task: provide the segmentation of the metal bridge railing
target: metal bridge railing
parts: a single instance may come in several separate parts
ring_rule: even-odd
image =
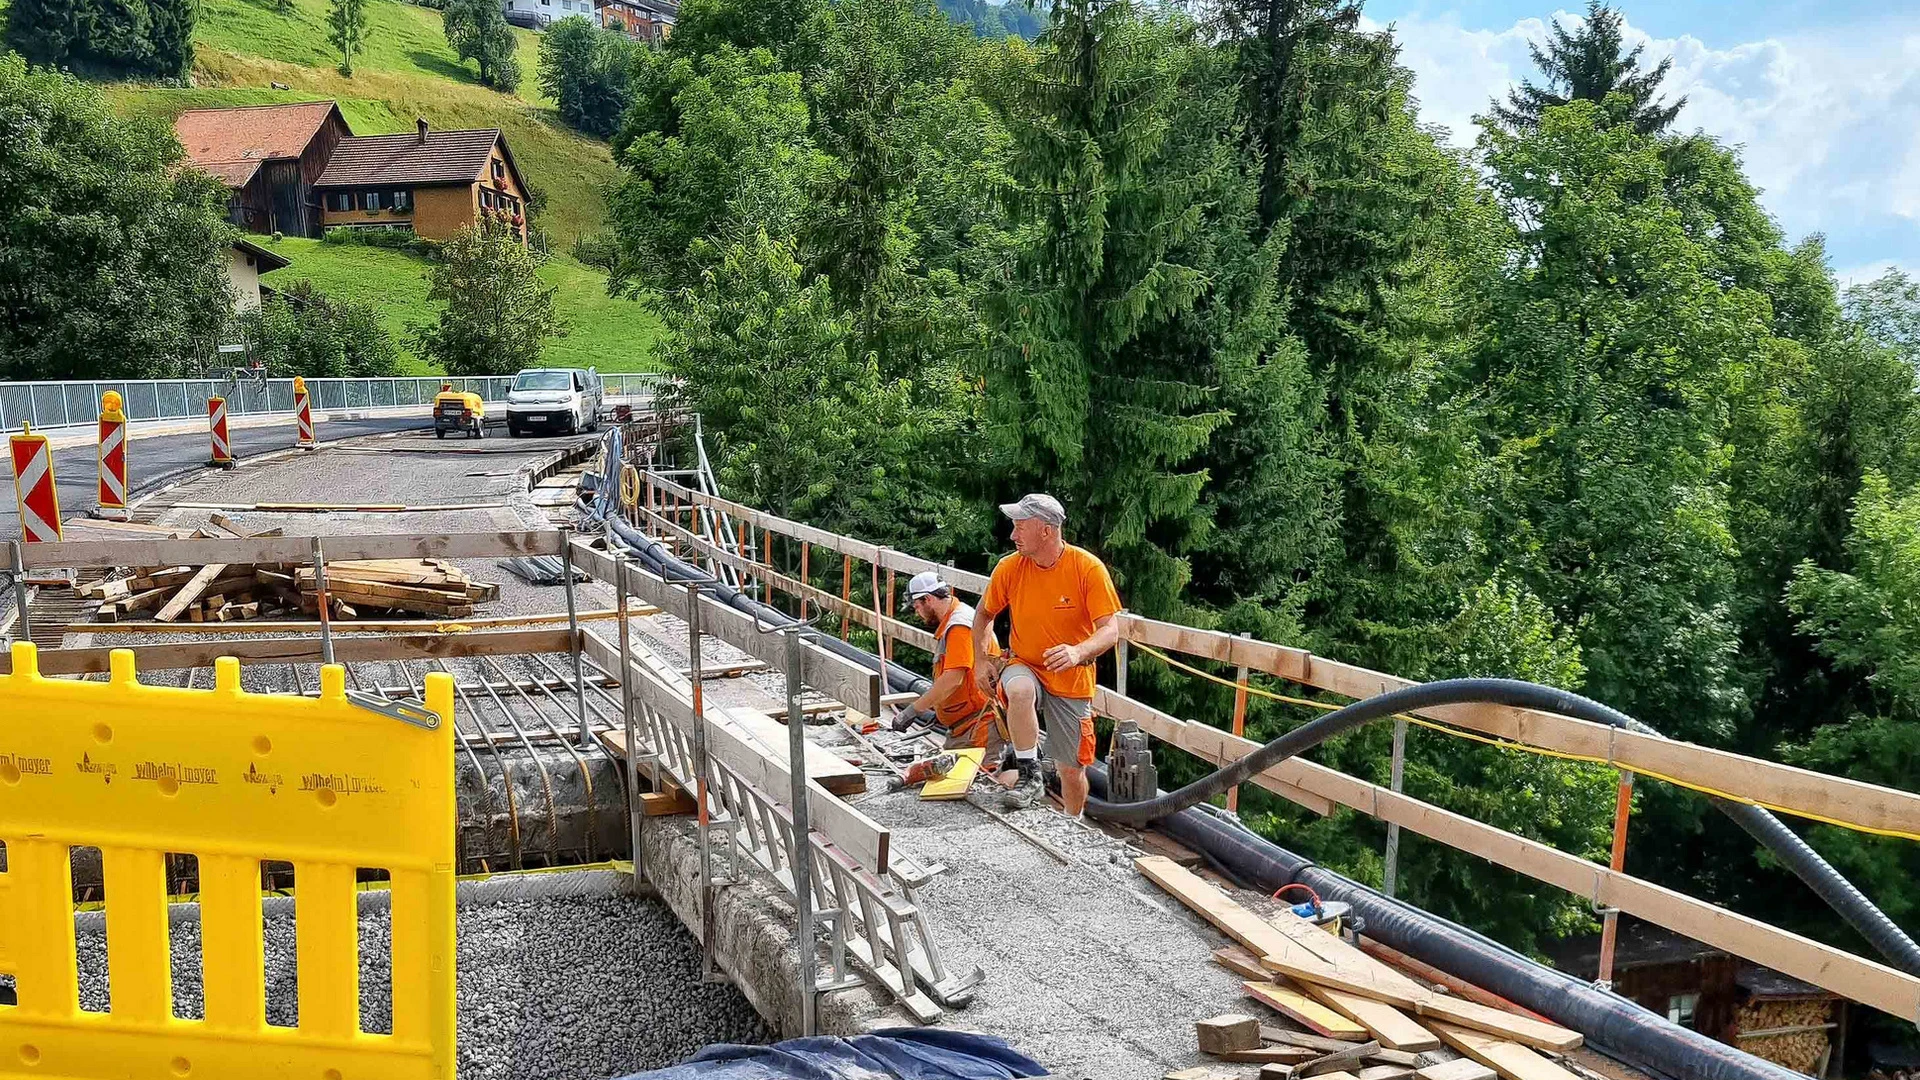
[[[128,421],[205,418],[207,398],[225,391],[229,415],[293,412],[292,378],[241,382],[237,387],[221,379],[50,381],[0,383],[0,429],[17,430],[24,421],[38,430],[96,424],[101,396],[107,389],[120,392]],[[306,380],[315,410],[389,407],[429,404],[443,383],[451,383],[457,391],[479,393],[485,401],[504,401],[513,377],[316,378]],[[666,377],[648,373],[602,375],[607,396],[652,395]]]

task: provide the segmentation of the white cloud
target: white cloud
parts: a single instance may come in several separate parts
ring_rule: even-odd
[[[1816,230],[1829,234],[1837,262],[1854,265],[1892,260],[1911,265],[1920,259],[1920,16],[1907,15],[1885,22],[1749,41],[1717,49],[1690,35],[1657,40],[1628,24],[1624,31],[1629,44],[1644,43],[1643,64],[1673,56],[1666,95],[1688,97],[1678,127],[1701,130],[1740,149],[1750,179],[1763,190],[1763,202],[1794,239]],[[1521,78],[1537,78],[1526,44],[1547,34],[1547,21],[1527,18],[1503,30],[1468,29],[1451,16],[1406,18],[1395,22],[1403,62],[1414,71],[1423,120],[1447,126],[1455,143],[1470,146],[1478,132],[1471,119]],[[1575,25],[1580,17],[1562,11],[1553,18]]]

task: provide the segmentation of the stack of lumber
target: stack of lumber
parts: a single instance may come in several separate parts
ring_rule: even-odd
[[[1350,1073],[1355,1080],[1393,1080],[1382,1067],[1392,1065],[1416,1074],[1414,1054],[1447,1046],[1483,1068],[1449,1062],[1430,1068],[1445,1075],[1418,1075],[1416,1080],[1484,1080],[1487,1069],[1505,1080],[1575,1080],[1575,1075],[1540,1052],[1564,1053],[1582,1045],[1579,1033],[1539,1019],[1464,999],[1429,987],[1284,909],[1267,919],[1253,913],[1192,871],[1163,856],[1137,858],[1136,869],[1234,940],[1239,947],[1215,952],[1214,960],[1241,977],[1247,996],[1314,1032],[1322,1039],[1351,1044],[1346,1051],[1327,1050],[1328,1060],[1305,1061],[1270,1075],[1307,1076],[1347,1080],[1338,1073]]]
[[[1823,998],[1796,998],[1781,1000],[1758,999],[1740,1006],[1734,1014],[1737,1028],[1736,1045],[1742,1050],[1799,1072],[1817,1074],[1816,1067],[1829,1052],[1831,1002]]]
[[[111,622],[148,614],[157,622],[223,622],[295,614],[313,615],[319,612],[319,594],[313,566],[297,564],[213,564],[134,567],[118,575],[78,585],[81,595],[103,601],[97,618]],[[389,559],[328,562],[326,576],[331,616],[350,620],[366,612],[404,612],[443,618],[472,617],[476,604],[498,598],[498,585],[476,581],[454,564],[439,559]],[[279,529],[258,533],[245,533],[217,514],[212,523],[219,535],[232,538],[257,538],[283,535]]]

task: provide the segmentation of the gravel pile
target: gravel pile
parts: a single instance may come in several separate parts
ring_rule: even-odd
[[[462,903],[458,916],[457,998],[459,1075],[464,1080],[539,1077],[549,1080],[598,1080],[676,1063],[712,1042],[771,1042],[771,1034],[734,986],[699,982],[699,951],[692,937],[660,901],[623,895],[595,895]],[[387,1033],[391,1024],[388,912],[372,909],[360,917],[361,1023],[366,1032]],[[295,925],[290,907],[271,904],[265,926],[268,1023],[297,1024]],[[202,1017],[199,923],[177,916],[170,932],[176,1016]],[[82,1008],[108,1009],[105,936],[98,916],[82,920],[78,940]]]

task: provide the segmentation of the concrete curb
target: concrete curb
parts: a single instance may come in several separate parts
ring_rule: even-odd
[[[130,441],[135,439],[204,433],[209,429],[204,419],[196,419],[128,422],[127,434]],[[317,436],[319,424],[331,421],[371,419],[419,414],[426,417],[421,405],[315,411],[314,416]],[[48,436],[50,449],[59,450],[95,445],[98,437],[97,429],[90,427],[76,428],[65,426],[57,429],[36,430]],[[294,413],[287,412],[229,416],[229,431],[282,425],[292,426]]]

